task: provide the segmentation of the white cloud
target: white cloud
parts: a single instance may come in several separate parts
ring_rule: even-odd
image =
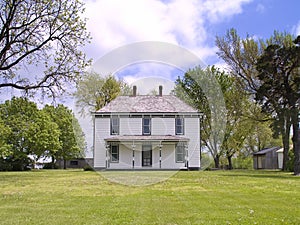
[[[259,3],[256,7],[256,11],[260,13],[263,13],[265,10],[265,6],[263,4]]]
[[[211,41],[207,39],[213,35],[207,33],[207,28],[211,24],[222,22],[222,21],[242,12],[242,6],[251,0],[233,0],[229,1],[225,0],[193,0],[189,1],[183,0],[172,0],[168,1],[150,0],[130,0],[126,1],[118,0],[86,0],[86,13],[85,15],[88,19],[88,29],[93,37],[92,44],[86,49],[88,56],[92,57],[95,61],[105,54],[116,48],[133,42],[146,41],[157,41],[166,42],[179,45],[191,51],[204,61],[208,58],[214,56],[217,48],[211,45]],[[148,67],[148,71],[152,69]],[[157,69],[152,67],[154,71]],[[146,70],[140,70],[145,72]]]
[[[296,36],[300,35],[300,20],[299,20],[297,25],[294,26],[292,30],[292,34],[293,32]]]
[[[252,0],[229,0],[231,1],[223,0],[215,0],[211,1],[207,0],[201,7],[204,7],[204,9],[206,13],[204,14],[210,22],[216,23],[228,18],[229,18],[236,14],[242,13],[242,5],[246,3],[248,3]]]

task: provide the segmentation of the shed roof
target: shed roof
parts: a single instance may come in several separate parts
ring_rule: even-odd
[[[255,155],[263,155],[267,153],[272,151],[276,151],[282,148],[280,147],[274,147],[270,148],[266,148],[252,154]]]
[[[108,104],[96,112],[97,113],[121,112],[132,113],[140,112],[155,113],[197,113],[198,111],[192,107],[188,105],[175,96],[171,95],[156,96],[142,95],[137,96],[119,96]]]

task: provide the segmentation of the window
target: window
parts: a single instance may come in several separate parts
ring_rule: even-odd
[[[111,135],[118,135],[119,133],[119,118],[117,117],[112,117],[111,120]]]
[[[119,145],[115,144],[112,144],[110,147],[110,162],[119,162]]]
[[[175,120],[175,134],[178,135],[184,135],[184,119],[181,117],[176,117]]]
[[[78,165],[78,161],[72,160],[71,162],[70,160],[70,165],[73,166],[77,166]]]
[[[176,146],[176,163],[180,163],[185,162],[185,148],[184,144],[180,143],[179,142]]]
[[[144,117],[143,120],[143,125],[142,129],[143,135],[150,135],[151,133],[151,118],[149,117]]]

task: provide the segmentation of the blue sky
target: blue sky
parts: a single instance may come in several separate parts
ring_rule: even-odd
[[[116,0],[86,0],[86,6],[87,10],[85,15],[88,19],[88,28],[93,38],[91,45],[85,49],[87,55],[91,57],[95,62],[104,55],[117,48],[134,42],[149,41],[160,41],[174,44],[187,49],[195,54],[205,63],[210,65],[215,64],[221,67],[225,66],[223,62],[216,56],[217,49],[214,44],[216,35],[221,36],[225,34],[228,29],[235,28],[242,37],[249,35],[258,38],[267,39],[273,34],[274,30],[285,31],[296,35],[300,34],[300,1],[296,0],[282,1],[284,0],[239,0],[172,0],[165,1],[153,0],[130,0],[126,1]],[[160,82],[155,83],[155,79],[161,78],[172,82],[178,75],[181,76],[183,72],[166,65],[151,63],[138,64],[131,65],[116,73],[117,76],[132,84],[139,80],[140,90],[146,90],[146,92],[158,86]],[[154,77],[152,83],[147,82],[144,86],[140,79]],[[172,88],[164,82],[166,86],[167,92]]]

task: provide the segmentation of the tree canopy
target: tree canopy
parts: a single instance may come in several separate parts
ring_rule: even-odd
[[[220,157],[226,153],[230,168],[232,168],[231,163],[231,158],[242,146],[246,130],[244,125],[242,125],[241,114],[242,106],[245,99],[245,95],[235,84],[234,78],[214,67],[209,67],[205,69],[197,68],[188,71],[183,78],[177,78],[176,85],[174,92],[177,96],[203,113],[203,118],[201,122],[201,138],[202,146],[205,146],[213,157],[215,163],[215,167],[219,169],[219,163]],[[223,114],[214,112],[214,107],[210,106],[206,96],[201,87],[201,83],[206,83],[206,75],[208,73],[215,77],[222,91],[226,106],[223,113],[226,117],[227,125],[223,130],[212,126],[212,123],[218,120],[216,118]],[[225,135],[223,141],[216,137],[221,134]],[[214,101],[217,105],[220,96],[216,95]],[[210,87],[209,91],[213,92],[214,87]]]
[[[130,95],[131,91],[130,87],[124,81],[116,79],[113,75],[111,75],[104,77],[94,72],[90,72],[85,74],[85,76],[78,82],[77,89],[74,95],[76,99],[76,105],[80,110],[81,114],[88,113],[92,111],[97,111],[103,107],[118,96],[121,95]]]
[[[35,161],[45,157],[52,157],[53,160],[60,159],[67,159],[84,155],[85,143],[82,137],[82,132],[77,121],[71,111],[65,107],[61,105],[57,107],[47,106],[43,109],[38,109],[37,105],[25,98],[19,98],[13,97],[13,98],[0,105],[0,132],[1,136],[0,145],[0,170],[24,170],[33,163],[31,161],[29,156],[33,157]],[[75,139],[78,135],[82,139]]]
[[[285,100],[289,99],[295,101],[295,96],[292,97],[293,94],[286,95],[286,93],[292,93],[291,90],[300,92],[295,85],[290,86],[289,82],[289,78],[295,77],[295,74],[300,73],[297,65],[299,54],[299,42],[293,43],[293,36],[287,33],[274,32],[273,36],[266,40],[256,40],[248,36],[244,39],[240,38],[235,29],[230,29],[225,36],[216,38],[216,44],[219,49],[218,55],[229,65],[230,71],[240,83],[241,87],[258,100],[263,107],[262,109],[272,115],[272,125],[274,133],[282,134],[282,142],[284,149],[284,157],[283,170],[287,169],[290,135],[290,129],[292,124],[297,122],[293,122],[290,114],[295,106],[295,104],[287,104]],[[296,111],[294,114],[294,121],[296,120]],[[299,82],[297,79],[292,82]],[[294,151],[296,146],[294,142]]]
[[[84,69],[89,63],[81,49],[90,39],[89,33],[86,30],[86,21],[81,17],[84,10],[83,3],[78,0],[43,1],[25,0],[0,0],[0,88],[9,87],[25,91],[26,93],[34,94],[36,90],[40,90],[48,96],[54,97],[65,91],[67,83],[71,83],[76,81]]]
[[[291,124],[293,127],[293,147],[295,158],[294,170],[295,174],[300,174],[300,138],[298,134],[299,126],[298,116],[300,112],[299,108],[300,96],[300,45],[300,35],[293,43],[292,42],[273,44],[268,45],[268,46],[258,60],[256,66],[257,64],[258,77],[261,83],[261,84],[256,93],[256,99],[263,105],[264,109],[276,116],[276,119],[274,125],[278,125],[279,130],[287,140],[284,143],[286,148],[289,148],[289,135]]]

